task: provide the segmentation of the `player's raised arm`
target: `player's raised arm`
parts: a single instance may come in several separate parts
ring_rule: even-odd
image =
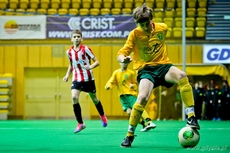
[[[128,55],[132,54],[130,53],[133,52],[133,49],[135,45],[135,38],[136,40],[135,36],[134,31],[131,31],[125,44],[118,52],[117,57],[118,62],[123,63],[128,63],[132,62],[132,58]]]
[[[112,75],[108,81],[107,82],[105,86],[105,89],[108,90],[113,88],[118,85],[116,77],[116,71],[114,71]]]

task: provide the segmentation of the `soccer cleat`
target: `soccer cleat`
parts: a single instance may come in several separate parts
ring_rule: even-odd
[[[186,126],[188,126],[192,128],[200,130],[200,127],[197,120],[195,116],[193,116],[189,118],[188,119]]]
[[[77,133],[86,128],[85,124],[83,123],[81,124],[79,123],[74,131],[74,133]]]
[[[131,143],[133,142],[134,138],[134,136],[126,136],[126,138],[122,141],[121,146],[122,147],[131,147]]]
[[[108,125],[108,121],[106,115],[102,115],[104,116],[100,116],[102,122],[102,126],[105,127]]]
[[[139,131],[143,132],[146,132],[150,130],[151,129],[157,128],[155,127],[157,126],[153,123],[151,122],[146,125],[148,126],[142,127],[144,128]]]

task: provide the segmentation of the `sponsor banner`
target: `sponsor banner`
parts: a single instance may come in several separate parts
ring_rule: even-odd
[[[230,63],[230,45],[221,45],[217,44],[219,45],[203,45],[203,63],[220,63],[218,64],[225,63]]]
[[[42,16],[0,16],[0,39],[45,39],[46,37],[46,16],[40,15]]]
[[[132,16],[109,16],[107,17],[103,16],[99,16],[95,17],[47,17],[47,38],[51,38],[70,39],[71,35],[71,31],[75,29],[78,29],[82,31],[83,38],[126,38],[131,30],[136,27],[136,25],[134,21]]]

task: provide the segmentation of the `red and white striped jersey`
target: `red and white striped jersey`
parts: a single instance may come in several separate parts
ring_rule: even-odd
[[[94,80],[93,71],[91,70],[86,70],[84,67],[84,65],[90,65],[90,59],[94,58],[95,56],[91,49],[88,47],[81,44],[80,43],[79,50],[74,50],[74,46],[73,46],[69,49],[66,51],[67,55],[68,58],[71,64],[73,69],[72,72],[72,81],[81,82],[85,82]]]

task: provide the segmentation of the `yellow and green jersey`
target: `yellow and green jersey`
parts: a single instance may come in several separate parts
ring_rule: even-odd
[[[131,31],[126,42],[124,46],[119,50],[118,55],[122,54],[125,56],[129,56],[133,51],[133,55],[134,69],[138,70],[146,66],[153,66],[161,64],[170,64],[171,62],[168,57],[167,55],[165,41],[167,30],[168,28],[166,24],[162,23],[152,23],[153,25],[154,30],[150,33],[143,32],[141,28],[139,27],[138,27]]]
[[[136,73],[133,71],[129,69],[127,69],[123,71],[120,70],[122,69],[118,69],[114,71],[111,77],[107,83],[106,84],[105,89],[108,85],[109,86],[111,90],[113,87],[117,86],[118,92],[118,96],[123,95],[128,95],[126,94],[137,96],[137,88]],[[131,85],[133,86],[132,88],[130,87]]]

